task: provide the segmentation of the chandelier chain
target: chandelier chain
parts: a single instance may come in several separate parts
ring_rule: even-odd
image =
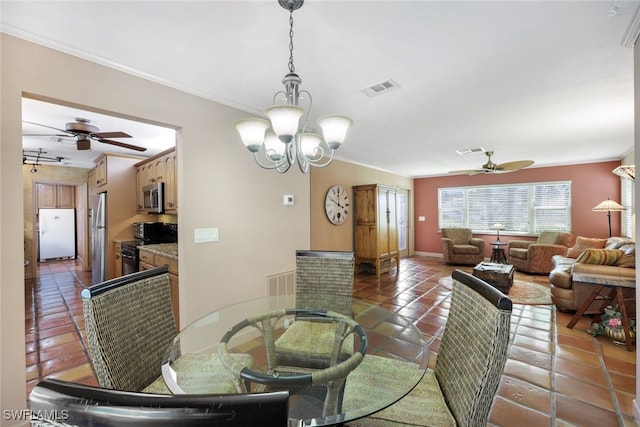
[[[294,22],[293,17],[293,7],[294,6],[290,5],[289,10],[290,14],[289,21],[290,26],[289,35],[290,42],[289,45],[289,49],[290,55],[288,65],[290,73],[294,73],[295,72],[295,68],[293,60],[293,35],[294,37],[293,26]]]

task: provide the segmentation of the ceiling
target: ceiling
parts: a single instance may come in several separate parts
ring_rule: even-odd
[[[637,12],[638,1],[337,1],[307,0],[302,8],[294,12],[294,58],[296,70],[313,99],[310,123],[323,114],[336,113],[350,116],[355,121],[337,158],[412,177],[445,175],[450,170],[477,168],[487,160],[481,152],[460,157],[455,151],[481,147],[496,152],[492,159],[496,163],[533,159],[536,167],[621,159],[634,148],[633,49],[620,45]],[[256,114],[269,106],[283,76],[288,72],[288,13],[273,0],[127,2],[99,1],[1,1],[1,31]],[[82,112],[63,114],[55,108],[25,109],[23,118],[61,128]],[[140,143],[145,131],[121,121],[106,121],[106,117],[87,117],[102,131],[122,130],[133,136],[128,143]],[[372,98],[362,93],[361,89],[391,78],[400,88]],[[44,145],[44,136],[37,141],[24,140],[27,146]],[[65,156],[73,157],[77,152],[70,150]]]

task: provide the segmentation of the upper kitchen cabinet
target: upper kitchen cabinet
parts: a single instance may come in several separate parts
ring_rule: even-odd
[[[177,164],[176,151],[174,147],[144,161],[140,162],[136,165],[137,209],[140,213],[147,212],[144,201],[145,197],[144,192],[145,187],[153,186],[160,182],[164,184],[164,191],[163,196],[164,204],[164,208],[163,212],[169,214],[178,214],[177,193]]]
[[[75,187],[71,185],[61,185],[37,183],[36,188],[38,205],[36,206],[39,208],[75,208]]]
[[[106,155],[101,155],[96,161],[95,177],[96,181],[95,183],[98,188],[107,184],[107,163],[108,159]]]

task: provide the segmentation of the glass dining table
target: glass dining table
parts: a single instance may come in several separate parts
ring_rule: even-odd
[[[250,393],[289,390],[289,426],[323,426],[340,424],[370,415],[391,405],[411,391],[423,377],[428,365],[428,343],[420,331],[405,317],[377,305],[356,300],[352,301],[352,316],[347,316],[331,311],[331,307],[296,307],[295,295],[256,299],[225,307],[208,314],[184,328],[175,338],[166,353],[162,365],[163,380],[173,394],[234,393]],[[288,340],[299,357],[285,358],[284,349]],[[292,340],[285,338],[295,330],[299,335]],[[317,353],[324,356],[316,360]]]

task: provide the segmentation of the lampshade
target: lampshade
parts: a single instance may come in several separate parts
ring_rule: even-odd
[[[264,142],[266,154],[271,160],[276,161],[282,159],[286,149],[286,145],[273,133],[269,133],[264,137]]]
[[[502,224],[498,223],[494,224],[490,227],[493,230],[504,230],[505,228],[506,227]]]
[[[626,179],[633,181],[635,180],[635,165],[621,165],[616,168],[612,171],[614,174]]]
[[[603,201],[593,208],[591,209],[594,211],[622,211],[627,209],[614,201],[608,199],[604,201]]]
[[[280,105],[267,108],[265,111],[265,115],[270,119],[273,131],[283,142],[288,143],[291,141],[298,130],[300,119],[304,113],[303,108],[291,105]]]
[[[300,143],[301,150],[304,156],[309,159],[317,157],[321,154],[319,151],[319,147],[322,141],[321,137],[317,134],[313,133],[304,133],[301,137],[301,145]]]
[[[236,129],[239,133],[244,144],[251,152],[258,152],[264,140],[266,129],[270,126],[269,122],[263,119],[255,118],[247,118],[249,119],[238,120],[234,125]]]
[[[322,128],[324,138],[327,144],[331,149],[335,149],[339,148],[346,138],[346,134],[353,122],[350,118],[340,115],[326,115],[321,117],[317,120],[317,124]]]

